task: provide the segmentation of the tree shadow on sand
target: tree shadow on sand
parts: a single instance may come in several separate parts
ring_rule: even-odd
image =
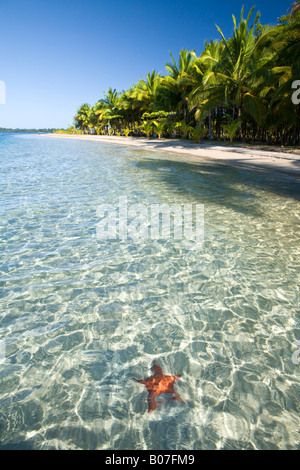
[[[158,179],[170,186],[178,194],[203,204],[210,203],[224,206],[237,212],[255,216],[263,216],[264,212],[259,207],[260,192],[270,192],[277,196],[300,200],[300,181],[281,173],[259,169],[240,168],[228,165],[204,161],[180,161],[178,156],[168,158],[146,157],[142,154],[142,158],[135,162],[135,167],[156,173]]]

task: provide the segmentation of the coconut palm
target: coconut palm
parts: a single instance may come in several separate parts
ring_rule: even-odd
[[[180,51],[178,63],[177,65],[171,52],[170,53],[171,58],[173,62],[168,62],[166,65],[166,69],[171,77],[175,79],[182,79],[186,77],[189,79],[191,73],[194,60],[193,51],[189,52],[188,50],[184,49]]]
[[[204,136],[222,138],[229,137],[232,141],[236,134],[241,139],[259,139],[265,141],[298,143],[300,138],[300,107],[292,102],[293,86],[300,76],[300,0],[296,0],[291,8],[291,13],[280,18],[276,27],[262,26],[259,21],[259,13],[254,14],[254,7],[245,18],[242,8],[239,23],[233,15],[233,32],[230,38],[226,38],[221,28],[217,27],[220,34],[220,40],[205,43],[204,51],[198,56],[195,51],[181,50],[177,61],[170,52],[171,59],[166,65],[166,75],[162,76],[154,70],[139,80],[127,90],[119,93],[111,87],[93,107],[85,103],[79,107],[74,117],[75,127],[83,132],[107,133],[107,126],[112,122],[113,131],[127,135],[140,135],[141,123],[143,131],[149,136],[155,132],[160,138],[164,135],[171,136],[185,136],[197,141]]]
[[[288,130],[295,136],[295,131],[299,125],[299,109],[292,103],[293,84],[296,78],[300,76],[300,62],[299,58],[300,42],[300,13],[293,15],[290,21],[280,24],[270,37],[271,45],[275,52],[274,58],[269,65],[273,72],[273,80],[269,87],[265,87],[265,94],[269,101],[268,123],[272,130],[279,133],[282,145],[284,136]]]
[[[177,111],[182,112],[184,123],[187,119],[188,105],[188,97],[194,85],[194,70],[193,66],[194,60],[194,51],[189,51],[185,49],[180,50],[178,62],[177,64],[171,52],[170,53],[172,61],[166,64],[166,69],[169,73],[163,82],[163,86],[173,97],[177,97],[177,107]]]
[[[255,27],[257,24],[260,16],[258,12],[250,28],[249,24],[254,8],[253,6],[245,20],[243,16],[244,12],[244,8],[242,8],[240,22],[238,26],[235,18],[233,15],[234,29],[233,36],[227,41],[221,29],[217,27],[222,37],[224,47],[220,56],[217,59],[210,54],[203,54],[202,57],[203,64],[208,63],[208,72],[205,76],[204,81],[204,85],[214,101],[217,95],[226,104],[233,107],[233,112],[236,111],[239,124],[239,133],[242,138],[242,112],[244,111],[252,117],[258,124],[262,125],[266,114],[266,106],[263,98],[259,95],[258,86],[262,81],[267,79],[269,72],[266,65],[270,59],[271,52],[266,48],[261,48],[260,44],[268,31],[263,32],[259,36],[255,35]]]
[[[119,93],[114,88],[114,90],[110,87],[107,93],[104,93],[104,99],[98,101],[97,106],[95,113],[98,117],[98,123],[104,127],[107,123],[110,128],[111,120],[113,123],[114,133],[115,131],[115,127],[117,122],[121,120],[124,116],[120,113],[119,104]]]
[[[300,11],[300,0],[296,0],[298,1],[295,1],[291,7],[292,14],[295,18]]]
[[[147,138],[148,138],[152,135],[154,128],[154,122],[152,121],[144,121],[140,127],[141,130],[146,133]]]
[[[131,89],[130,97],[134,99],[136,108],[138,107],[142,113],[147,111],[151,108],[151,104],[154,102],[158,85],[160,80],[160,74],[154,70],[146,75],[146,79],[143,78],[136,83]]]
[[[77,129],[81,129],[85,133],[87,133],[89,128],[90,123],[91,107],[88,103],[83,103],[77,110],[77,112],[74,117],[74,124]]]
[[[196,109],[195,114],[196,121],[201,122],[204,118],[208,117],[208,122],[209,130],[208,134],[210,139],[214,139],[212,128],[212,112],[219,104],[225,101],[223,82],[216,78],[215,73],[215,69],[216,65],[221,59],[224,46],[222,42],[215,40],[205,44],[205,48],[201,56],[198,58],[194,52],[194,61],[193,66],[195,70],[195,82],[196,84],[191,93],[190,98],[190,107]],[[207,60],[207,57],[211,57],[211,61]]]
[[[118,93],[115,88],[114,91],[111,86],[106,94],[106,92],[104,92],[104,97],[103,103],[107,105],[110,109],[116,108],[117,106],[119,93]]]

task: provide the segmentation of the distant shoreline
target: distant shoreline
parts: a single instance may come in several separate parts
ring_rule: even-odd
[[[98,135],[79,135],[57,134],[41,134],[44,136],[49,137],[79,140],[86,140],[98,142],[132,146],[146,150],[155,150],[161,152],[173,153],[193,158],[197,157],[202,160],[212,160],[220,163],[247,168],[255,168],[280,172],[300,179],[300,154],[288,152],[288,153],[277,151],[229,145],[218,143],[208,142],[197,144],[188,141],[164,139],[151,139],[131,137],[108,136]]]
[[[52,133],[60,129],[52,128],[41,128],[37,129],[31,128],[33,129],[23,128],[0,128],[0,134],[3,133],[3,134],[14,133],[22,133],[43,134],[47,134]]]

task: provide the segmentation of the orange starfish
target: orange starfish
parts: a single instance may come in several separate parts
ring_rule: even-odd
[[[149,377],[144,380],[139,380],[134,377],[134,380],[144,385],[148,391],[148,395],[147,399],[148,403],[148,412],[150,413],[157,408],[157,403],[155,399],[159,394],[169,393],[175,395],[170,399],[175,400],[183,403],[183,401],[179,395],[174,389],[174,383],[181,375],[170,376],[163,374],[162,369],[159,365],[157,361],[155,360],[151,369],[155,373]]]

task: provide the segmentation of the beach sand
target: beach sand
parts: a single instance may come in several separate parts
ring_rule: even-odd
[[[271,150],[241,146],[236,146],[219,143],[208,142],[197,144],[190,141],[161,139],[162,140],[131,137],[108,136],[96,135],[79,135],[57,134],[46,134],[47,137],[62,138],[94,141],[113,144],[134,146],[146,150],[156,150],[160,152],[166,152],[194,158],[213,160],[220,163],[249,168],[255,168],[275,171],[287,174],[300,179],[300,154],[290,152],[286,153],[279,150]]]

